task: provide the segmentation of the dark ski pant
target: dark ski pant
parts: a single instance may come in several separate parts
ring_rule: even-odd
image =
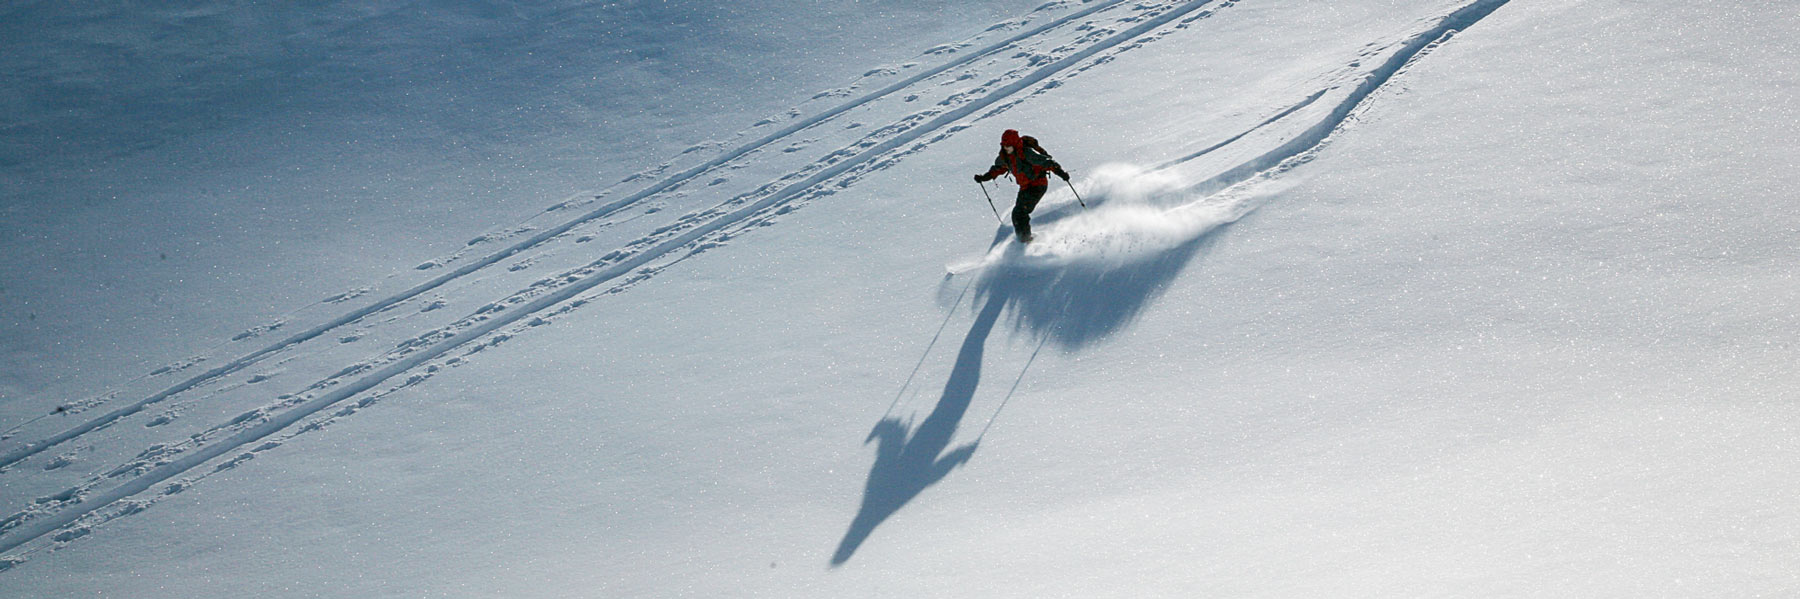
[[[1048,185],[1020,187],[1011,216],[1016,233],[1022,241],[1030,236],[1030,215],[1047,191]]]

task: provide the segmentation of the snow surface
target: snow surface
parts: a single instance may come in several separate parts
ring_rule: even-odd
[[[885,3],[509,5],[472,3],[76,8],[41,2],[0,9],[7,72],[24,73],[5,93],[0,395],[0,596],[39,597],[1787,596],[1800,591],[1800,456],[1795,447],[1795,209],[1799,8],[1783,4],[1516,0],[945,2]],[[972,183],[1006,127],[1038,136],[1076,178],[1048,195],[1033,218],[1040,241],[1019,247]],[[988,186],[1002,212],[1014,187]]]

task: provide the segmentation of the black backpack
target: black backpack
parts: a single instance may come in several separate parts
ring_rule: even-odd
[[[1043,149],[1036,138],[1032,136],[1022,135],[1020,139],[1022,147],[1036,152],[1046,158],[1051,158],[1050,153]]]

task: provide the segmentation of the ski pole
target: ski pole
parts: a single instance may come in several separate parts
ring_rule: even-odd
[[[1085,209],[1087,209],[1085,203],[1081,198],[1078,193],[1073,186],[1071,182],[1067,179],[1065,179],[1065,183],[1068,184],[1077,199],[1079,204]]]
[[[991,209],[999,222],[1004,226],[1005,222],[1000,216],[992,200],[991,196],[988,192],[984,184],[978,182],[978,186],[980,186],[989,204]]]

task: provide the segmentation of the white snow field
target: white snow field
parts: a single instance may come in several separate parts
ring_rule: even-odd
[[[37,2],[1,9],[9,71],[25,73],[6,93],[0,354],[0,597],[1746,597],[1800,595],[1800,374],[1794,373],[1800,188],[1800,4],[1595,0],[1167,0],[950,3],[915,1],[846,3],[388,4],[86,9]],[[975,184],[1008,127],[1038,137],[1075,178],[1054,184],[1032,219],[1039,240],[1021,247],[1001,222],[1016,187]],[[106,51],[197,66],[125,74]]]

